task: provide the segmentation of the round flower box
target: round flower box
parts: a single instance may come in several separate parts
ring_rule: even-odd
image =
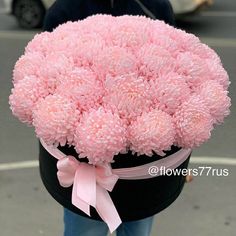
[[[185,176],[181,175],[175,175],[166,175],[158,176],[147,179],[141,179],[131,180],[119,179],[116,184],[113,190],[109,193],[114,204],[120,216],[122,221],[130,221],[142,219],[156,214],[166,208],[175,201],[181,192],[185,182]],[[58,181],[57,176],[57,169],[56,165],[57,161],[54,157],[50,155],[44,147],[40,143],[40,156],[39,154],[40,171],[41,177],[46,188],[55,200],[65,207],[78,214],[88,217],[85,213],[76,207],[71,203],[72,187],[67,188],[63,188]],[[168,156],[180,150],[181,149],[173,146],[171,150],[167,152],[165,157],[154,155],[151,158],[144,155],[138,157],[131,154],[133,153],[121,154],[115,156],[115,162],[111,164],[113,169],[120,168],[130,168],[146,164]],[[61,151],[68,155],[76,155],[75,149],[67,147],[60,147]],[[91,219],[102,220],[95,209],[91,207]],[[188,166],[190,156],[180,165],[175,169],[186,169]],[[88,160],[85,158],[79,160],[86,163]]]

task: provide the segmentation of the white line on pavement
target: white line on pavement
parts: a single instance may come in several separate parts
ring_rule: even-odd
[[[29,40],[34,37],[35,34],[39,33],[39,31],[15,31],[17,30],[13,31],[5,31],[1,30],[0,33],[0,38],[7,39],[25,39]]]
[[[191,157],[190,162],[192,164],[204,164],[221,165],[225,165],[236,166],[236,158],[232,158],[218,157]]]
[[[212,47],[236,47],[236,41],[235,39],[231,39],[217,38],[204,37],[200,37],[201,41],[206,44]]]
[[[206,17],[236,17],[236,11],[204,11],[200,12],[200,15]]]
[[[192,164],[200,164],[219,165],[223,165],[236,166],[236,158],[232,158],[216,157],[191,157],[190,162]],[[39,164],[37,160],[32,160],[30,161],[15,162],[7,163],[0,163],[0,171],[9,170],[21,169],[34,168],[39,166]]]
[[[38,167],[39,165],[38,161],[34,160],[32,160],[30,161],[15,162],[7,163],[1,163],[0,166],[0,171],[8,170],[21,169],[31,168]]]

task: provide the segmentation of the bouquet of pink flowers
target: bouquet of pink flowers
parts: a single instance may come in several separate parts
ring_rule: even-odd
[[[228,93],[229,80],[218,56],[215,52],[193,35],[172,27],[161,21],[138,16],[128,16],[114,17],[106,15],[97,15],[78,22],[69,22],[58,27],[52,33],[46,32],[37,34],[27,46],[24,55],[20,57],[15,66],[13,76],[14,87],[10,96],[10,104],[12,112],[21,121],[35,127],[36,135],[47,144],[56,146],[73,145],[80,157],[87,157],[92,164],[112,162],[114,156],[120,153],[125,153],[129,150],[140,155],[144,154],[150,156],[154,153],[161,155],[173,145],[185,148],[193,148],[198,146],[209,139],[214,125],[222,123],[225,117],[229,114],[230,100]]]

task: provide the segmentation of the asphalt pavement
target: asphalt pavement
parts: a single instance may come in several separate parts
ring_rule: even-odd
[[[236,177],[236,128],[235,121],[236,109],[234,105],[236,101],[236,65],[236,0],[215,0],[215,4],[208,10],[198,15],[187,17],[178,22],[178,26],[196,35],[218,52],[222,60],[224,66],[228,72],[231,80],[230,95],[232,100],[231,115],[226,119],[224,124],[216,128],[208,142],[194,151],[191,161],[190,168],[196,168],[210,166],[214,169],[228,168],[229,176],[222,177],[209,175],[205,172],[200,176],[195,177],[193,182],[186,185],[180,197],[168,208],[156,216],[151,236],[185,236],[189,235],[198,236],[236,236],[236,189],[235,185]],[[0,13],[0,236],[36,236],[40,235],[51,236],[58,236],[63,234],[62,209],[49,195],[42,184],[39,175],[37,164],[38,144],[32,128],[28,128],[11,115],[8,103],[8,97],[12,86],[11,82],[12,70],[17,58],[22,54],[27,43],[37,31],[25,31],[19,28],[14,18]]]

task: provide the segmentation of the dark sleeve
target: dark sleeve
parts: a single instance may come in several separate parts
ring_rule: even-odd
[[[169,24],[173,26],[175,26],[175,18],[172,6],[170,2],[168,1],[170,0],[165,0],[166,8],[166,12],[164,21]]]
[[[169,0],[155,0],[154,2],[153,0],[153,5],[155,5],[155,7],[156,15],[157,19],[161,19],[162,20],[166,23],[170,25],[175,26],[175,18],[171,3],[170,4]]]
[[[43,31],[48,31],[50,32],[59,25],[68,21],[68,17],[66,13],[63,9],[63,6],[59,3],[61,2],[55,1],[53,5],[50,7],[46,13],[44,20],[43,27]]]

